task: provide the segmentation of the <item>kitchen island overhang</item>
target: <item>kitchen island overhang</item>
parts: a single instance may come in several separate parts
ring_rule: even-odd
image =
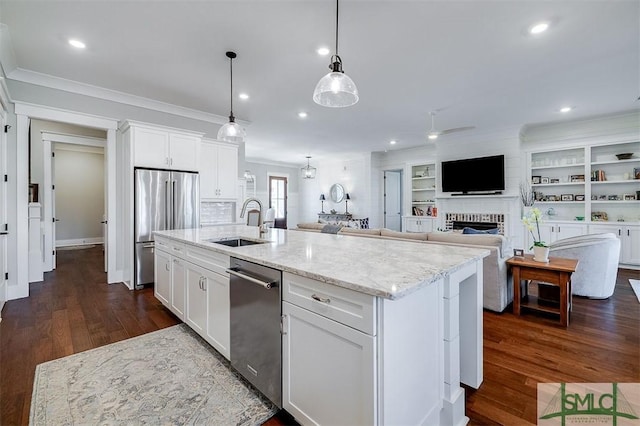
[[[360,237],[271,229],[262,235],[257,228],[237,224],[206,228],[157,232],[159,236],[281,270],[295,275],[376,297],[377,327],[376,340],[375,423],[417,423],[464,424],[464,390],[459,386],[461,382],[477,389],[482,382],[482,259],[490,253],[482,249]],[[210,242],[231,237],[270,241],[265,244],[236,247],[230,247]],[[431,405],[424,404],[420,398],[439,402]]]

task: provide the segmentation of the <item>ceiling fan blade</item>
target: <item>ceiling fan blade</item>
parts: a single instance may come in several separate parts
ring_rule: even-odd
[[[475,129],[475,126],[465,126],[467,127],[462,127],[454,128],[443,130],[439,132],[440,135],[444,135],[456,132],[466,131],[470,130]]]

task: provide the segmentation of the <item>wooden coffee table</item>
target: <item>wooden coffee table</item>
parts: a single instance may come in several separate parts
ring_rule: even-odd
[[[513,311],[514,315],[520,315],[521,307],[560,315],[560,321],[563,326],[568,326],[569,322],[568,314],[571,309],[571,275],[576,269],[579,260],[554,257],[550,257],[548,263],[533,261],[533,255],[526,255],[522,257],[512,257],[505,262],[511,267],[513,277],[514,289]],[[542,281],[547,284],[558,286],[560,290],[560,298],[558,307],[550,305],[540,304],[538,298],[528,294],[528,285],[531,280]],[[524,279],[524,295],[521,294],[521,283]]]

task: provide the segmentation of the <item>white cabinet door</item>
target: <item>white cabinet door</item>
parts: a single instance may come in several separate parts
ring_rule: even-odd
[[[187,301],[186,314],[185,318],[188,325],[201,336],[205,337],[207,309],[206,284],[206,277],[205,279],[206,270],[188,262],[185,262],[186,280],[186,289]]]
[[[163,251],[155,249],[154,276],[154,296],[166,306],[170,308],[171,290],[171,280],[172,276],[171,267],[172,258],[171,255]]]
[[[284,301],[283,310],[285,331],[283,337],[283,407],[302,424],[333,425],[337,424],[362,425],[371,425],[376,424],[375,342],[373,337]]]
[[[196,171],[198,170],[198,162],[200,143],[200,138],[194,136],[177,134],[170,133],[169,139],[170,168],[175,170]]]
[[[567,224],[564,223],[560,224],[555,224],[555,241],[567,238],[583,235],[587,234],[587,226],[579,224]]]
[[[405,231],[408,232],[420,232],[418,233],[433,232],[433,219],[425,219],[414,217],[405,217]]]
[[[185,265],[184,261],[173,257],[172,267],[171,308],[174,314],[184,321],[184,318],[186,297],[185,293],[186,289],[185,280],[186,276]]]
[[[135,127],[133,130],[133,136],[132,140],[134,152],[134,165],[139,166],[161,168],[170,168],[169,149],[169,133],[165,131],[152,129]]]
[[[221,275],[214,272],[207,271],[205,275],[206,280],[207,298],[207,313],[206,340],[227,359],[230,359],[230,300],[229,289],[230,281],[228,275]]]
[[[624,230],[623,237],[622,235],[623,241],[621,252],[622,263],[636,265],[640,265],[640,227],[634,226],[627,226]]]
[[[226,199],[235,199],[237,195],[238,169],[238,148],[234,145],[218,145],[218,157],[217,161],[218,167],[218,197]]]
[[[201,199],[210,199],[217,198],[217,162],[218,150],[216,145],[209,143],[201,142],[199,167],[200,179],[200,195]]]

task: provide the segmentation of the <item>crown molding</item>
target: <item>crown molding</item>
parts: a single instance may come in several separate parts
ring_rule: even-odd
[[[17,65],[15,53],[13,49],[9,28],[5,23],[0,23],[0,67],[3,71],[5,76],[17,68]]]
[[[7,75],[7,78],[13,80],[68,92],[146,109],[168,113],[174,115],[188,118],[222,125],[228,122],[228,118],[226,117],[201,111],[118,91],[75,81],[20,68],[16,68]],[[237,122],[244,126],[252,124],[248,121],[238,119]]]

